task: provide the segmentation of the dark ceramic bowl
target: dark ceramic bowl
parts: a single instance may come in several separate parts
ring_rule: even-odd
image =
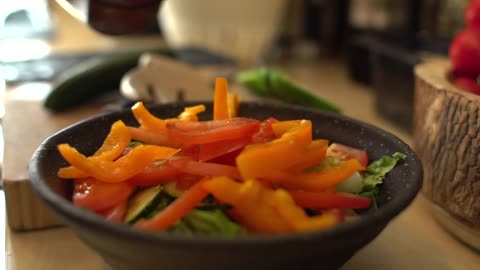
[[[365,213],[357,220],[326,231],[292,234],[264,236],[255,235],[232,239],[207,236],[199,237],[164,234],[155,234],[136,230],[124,225],[109,223],[96,215],[75,207],[70,201],[72,186],[71,182],[57,179],[56,173],[59,168],[67,165],[56,149],[57,144],[67,142],[78,148],[83,153],[93,153],[102,142],[113,122],[120,119],[131,125],[137,125],[130,111],[117,112],[89,119],[69,127],[52,136],[39,146],[30,163],[30,175],[34,189],[52,211],[71,227],[84,242],[99,253],[107,263],[115,269],[176,269],[250,269],[337,269],[342,265],[356,252],[376,237],[390,221],[410,204],[421,187],[423,174],[421,164],[409,146],[393,135],[372,126],[344,116],[291,106],[251,103],[242,103],[241,108],[241,115],[258,119],[265,119],[271,116],[284,120],[305,118],[313,120],[315,137],[327,138],[331,141],[367,149],[370,159],[375,160],[384,155],[402,152],[409,157],[389,174],[381,188],[378,200],[380,206],[377,210]],[[153,113],[161,117],[171,117],[182,111],[183,106],[172,104],[151,107]],[[206,103],[209,112],[212,103]]]

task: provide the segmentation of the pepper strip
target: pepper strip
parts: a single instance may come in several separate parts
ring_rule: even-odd
[[[152,162],[157,159],[167,158],[179,152],[179,149],[149,145],[143,145],[135,147],[125,155],[115,161],[101,160],[93,160],[86,157],[80,153],[74,148],[67,144],[58,144],[58,149],[64,158],[73,166],[98,180],[111,183],[115,183],[122,182],[141,172]]]
[[[289,193],[281,189],[277,189],[273,194],[271,200],[272,200],[272,204],[275,209],[283,219],[287,221],[297,232],[302,231],[321,230],[326,229],[332,227],[337,224],[340,223],[338,217],[332,213],[326,213],[319,216],[308,217],[303,208],[299,207],[292,198]]]
[[[265,180],[278,183],[287,188],[292,189],[300,189],[313,192],[321,192],[335,186],[339,183],[347,179],[356,172],[361,171],[365,169],[358,160],[352,159],[343,162],[338,166],[324,169],[314,173],[299,173],[295,174],[283,173],[278,173],[273,176],[267,176],[263,178]]]
[[[248,180],[243,183],[239,183],[228,177],[215,177],[210,180],[205,182],[203,187],[217,199],[234,207],[230,211],[235,218],[245,227],[254,232],[259,233],[282,233],[292,231],[292,227],[280,217],[278,213],[274,211],[268,201],[268,196],[265,194],[272,191],[267,189],[259,182],[255,180]]]
[[[328,228],[338,223],[338,219],[333,215],[325,215],[313,217],[309,217],[302,208],[296,205],[289,193],[281,189],[274,190],[253,179],[250,179],[243,183],[239,183],[227,177],[217,177],[203,183],[204,188],[212,194],[216,198],[221,201],[232,205],[231,213],[247,228],[256,232],[263,233],[276,233],[302,231]]]
[[[168,229],[178,221],[189,213],[197,206],[208,196],[208,192],[203,188],[203,184],[205,180],[201,180],[195,184],[179,197],[160,212],[150,219],[142,219],[135,223],[135,227],[147,230],[156,231],[162,231]]]
[[[313,141],[306,149],[303,155],[297,160],[296,160],[295,164],[288,168],[288,171],[293,172],[298,172],[315,165],[320,163],[325,157],[327,152],[328,146],[328,140],[323,139],[319,139]]]
[[[300,206],[306,208],[316,209],[337,208],[360,209],[369,208],[371,204],[371,199],[366,197],[356,195],[348,193],[341,193],[319,192],[311,192],[299,190],[294,191],[289,191],[289,193],[295,202]]]
[[[205,106],[202,104],[200,105],[193,106],[187,107],[185,107],[183,112],[178,115],[177,119],[173,118],[174,119],[167,119],[166,121],[180,120],[189,121],[198,121],[198,114],[206,110]]]
[[[131,110],[134,115],[136,119],[140,124],[143,129],[155,131],[165,131],[166,129],[166,122],[150,113],[144,105],[143,102],[138,102],[132,106]]]
[[[228,103],[227,99],[228,93],[228,83],[226,79],[224,78],[218,77],[220,78],[216,78],[215,83],[214,105],[213,112],[213,119],[216,120],[222,120],[227,119],[229,118]]]
[[[285,170],[292,166],[296,165],[297,160],[301,159],[304,155],[307,147],[312,143],[312,123],[308,120],[295,121],[293,125],[289,126],[288,131],[284,132],[281,137],[270,142],[259,144],[248,145],[238,156],[236,160],[240,173],[244,179],[273,176],[276,172],[280,172]],[[273,123],[272,127],[278,123]]]
[[[120,119],[113,124],[109,133],[105,139],[102,145],[89,159],[96,160],[107,160],[111,161],[116,159],[124,152],[131,140],[130,132],[127,126]],[[60,178],[68,179],[77,178],[84,178],[88,175],[74,167],[70,166],[68,167],[60,168],[57,174]]]

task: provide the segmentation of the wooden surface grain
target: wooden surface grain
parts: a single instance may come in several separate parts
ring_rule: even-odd
[[[480,255],[459,242],[441,227],[433,218],[430,202],[420,195],[409,208],[392,221],[380,235],[372,242],[361,250],[341,268],[341,270],[382,269],[401,270],[405,269],[474,270],[480,269]],[[304,86],[325,98],[339,105],[348,116],[354,117],[378,126],[398,136],[411,145],[412,135],[382,118],[375,110],[375,94],[371,89],[357,84],[349,80],[346,71],[345,65],[339,60],[322,59],[311,60],[305,59],[297,59],[277,64],[284,70]],[[56,228],[45,230],[22,233],[16,233],[9,230],[7,234],[7,270],[41,269],[55,270],[66,269],[80,269],[103,270],[109,269],[97,254],[78,239],[69,228]]]
[[[28,164],[33,153],[42,141],[59,130],[75,122],[98,113],[101,105],[93,105],[74,109],[67,113],[53,114],[45,110],[41,103],[42,95],[37,95],[37,98],[31,98],[33,93],[42,91],[50,86],[44,84],[27,84],[7,92],[5,106],[6,115],[2,121],[5,148],[2,172],[2,179],[5,192],[8,222],[10,227],[15,230],[29,230],[60,225],[59,221],[45,208],[32,191],[28,175]]]

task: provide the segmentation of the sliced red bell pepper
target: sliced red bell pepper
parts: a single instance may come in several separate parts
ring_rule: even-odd
[[[162,184],[174,181],[182,173],[177,169],[170,165],[165,161],[163,164],[157,165],[155,163],[148,166],[141,172],[128,179],[129,183],[139,186],[150,186]]]
[[[172,166],[181,172],[193,175],[204,176],[225,176],[230,177],[236,179],[241,179],[240,175],[237,168],[233,166],[226,165],[207,162],[203,162],[195,161],[189,158],[174,158],[169,160],[168,159],[168,164]]]
[[[218,157],[223,156],[228,153],[241,149],[252,142],[251,137],[247,136],[235,139],[227,140],[223,140],[206,144],[198,145],[196,150],[197,152],[195,158],[200,161],[208,161]]]
[[[180,121],[166,124],[169,131],[169,136],[174,139],[187,144],[204,144],[211,143],[223,140],[231,140],[240,138],[250,136],[257,131],[260,125],[260,122],[256,120],[248,118],[235,118],[224,120],[218,120],[194,122]]]
[[[337,193],[315,192],[311,192],[299,190],[288,191],[296,203],[298,205],[305,208],[319,209],[320,208],[341,208],[358,209],[362,209],[369,208],[371,204],[371,200],[368,198],[347,193]]]
[[[163,210],[150,219],[141,219],[133,225],[137,228],[154,231],[163,231],[169,228],[173,225],[179,220],[185,216],[189,213],[197,206],[208,196],[208,192],[203,188],[204,181],[199,181],[184,193],[178,198],[170,204]]]

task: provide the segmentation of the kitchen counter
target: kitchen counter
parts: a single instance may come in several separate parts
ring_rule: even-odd
[[[378,269],[403,270],[403,269],[476,270],[480,268],[480,255],[465,246],[450,235],[437,223],[433,220],[429,203],[420,193],[412,205],[391,222],[376,239],[356,254],[341,270]],[[411,145],[413,136],[382,118],[374,109],[375,97],[372,90],[349,80],[344,63],[338,59],[307,59],[297,58],[293,60],[286,60],[277,64],[299,83],[343,108],[345,114],[372,124],[391,132]],[[52,270],[74,269],[104,270],[110,269],[98,255],[79,240],[71,230],[65,227],[54,228],[27,232],[14,232],[7,228],[6,235],[6,269],[13,270],[47,269]],[[100,40],[94,50],[111,48],[113,41],[115,48],[127,48],[135,43],[120,40],[112,41],[85,30],[78,30],[87,37]],[[61,52],[80,50],[92,50],[92,47],[86,47],[65,45],[68,38],[60,34],[59,40],[53,41],[55,50]],[[145,44],[159,44],[157,38],[148,38]],[[64,18],[64,25],[70,23],[70,28],[75,22]],[[40,106],[40,99],[32,101],[32,106]],[[6,113],[15,113],[15,109]],[[0,203],[3,209],[5,204]]]
[[[372,269],[399,269],[476,270],[480,265],[480,256],[459,242],[439,226],[432,218],[429,202],[420,194],[410,207],[390,223],[382,233],[371,243],[354,256],[341,270]],[[357,84],[348,79],[345,67],[339,59],[326,59],[308,60],[296,59],[277,64],[301,84],[337,104],[344,109],[345,114],[362,120],[380,127],[397,135],[408,143],[412,143],[411,135],[385,120],[374,110],[375,95],[370,89]],[[99,270],[108,268],[96,254],[82,243],[68,228],[61,227],[52,229],[21,233],[7,231],[7,269],[12,270],[35,269],[47,269],[51,270],[62,269],[82,269]]]

